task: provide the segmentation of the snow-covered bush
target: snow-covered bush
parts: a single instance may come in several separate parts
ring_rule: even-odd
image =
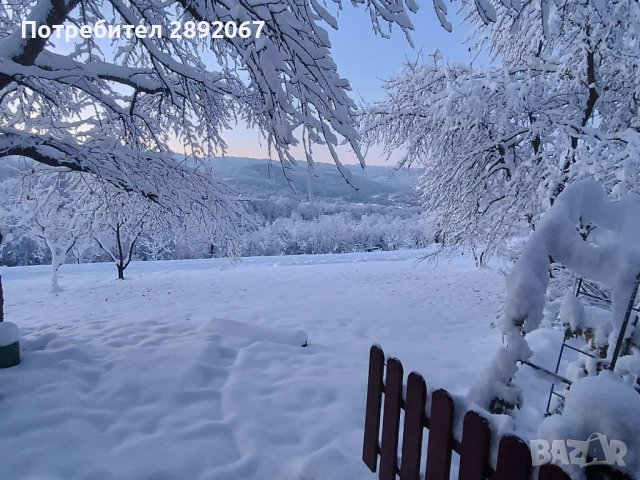
[[[348,209],[339,212],[322,214],[314,218],[307,219],[295,214],[290,217],[280,218],[266,224],[257,229],[248,231],[242,236],[243,242],[242,250],[244,256],[343,253],[361,251],[392,250],[403,248],[423,248],[432,243],[433,233],[429,222],[417,213],[404,216],[391,213],[384,214],[374,213],[361,215]]]
[[[624,465],[616,465],[620,470],[636,478],[640,470],[640,451],[637,447],[640,443],[640,407],[639,393],[614,374],[606,371],[597,376],[586,377],[575,382],[567,394],[562,415],[553,415],[544,419],[538,430],[539,438],[546,439],[550,442],[560,439],[581,439],[586,440],[596,435],[606,435],[609,439],[624,444],[619,454]],[[577,478],[582,478],[583,470],[580,466],[566,467]]]
[[[499,413],[518,407],[527,401],[514,379],[520,362],[529,362],[533,353],[526,336],[540,327],[549,303],[550,268],[552,262],[560,264],[584,279],[611,287],[611,310],[606,311],[595,305],[585,305],[570,291],[560,300],[555,326],[565,331],[565,337],[583,338],[585,355],[568,365],[566,376],[572,383],[564,407],[565,421],[577,428],[576,423],[591,425],[598,432],[616,437],[622,433],[612,425],[620,422],[617,392],[634,401],[627,408],[640,410],[640,396],[635,390],[640,369],[640,345],[635,312],[632,311],[640,281],[640,196],[630,193],[615,201],[611,200],[603,186],[592,180],[585,180],[565,188],[531,235],[520,257],[510,272],[507,284],[507,296],[502,327],[505,343],[484,374],[470,390],[470,398],[486,408]],[[625,386],[597,396],[601,401],[598,412],[580,407],[586,384],[579,380],[584,377],[599,376],[605,373],[614,377]],[[636,446],[639,439],[636,431],[624,438]],[[603,380],[593,380],[592,388],[607,388]],[[585,226],[589,227],[589,235],[583,235]],[[631,396],[623,392],[624,388],[635,394]]]

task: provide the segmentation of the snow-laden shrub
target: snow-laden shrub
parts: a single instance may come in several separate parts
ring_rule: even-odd
[[[470,390],[469,396],[472,400],[499,414],[527,402],[515,380],[519,362],[529,361],[534,353],[527,339],[527,334],[550,323],[548,319],[556,315],[555,327],[565,329],[565,337],[583,338],[584,348],[591,356],[580,355],[578,361],[569,364],[566,377],[574,381],[564,405],[564,420],[549,420],[544,428],[559,422],[594,426],[584,428],[615,437],[621,432],[614,426],[623,421],[619,411],[621,397],[628,399],[630,409],[640,412],[640,397],[629,384],[636,386],[640,368],[640,341],[632,318],[620,340],[621,328],[634,300],[640,277],[640,195],[628,194],[616,201],[611,200],[602,186],[594,181],[582,181],[567,187],[543,217],[539,227],[531,234],[521,255],[510,272],[507,283],[507,298],[501,327],[506,341],[484,374]],[[585,305],[568,290],[561,296],[559,290],[568,286],[563,275],[553,291],[549,288],[553,264],[560,264],[576,275],[612,287],[611,312],[592,305]],[[599,400],[598,409],[581,408],[585,384],[604,391],[595,394]],[[624,387],[608,388],[602,373],[607,373],[608,382],[614,377]],[[599,377],[584,383],[581,377]],[[630,432],[629,441],[640,440]],[[554,438],[572,438],[569,431],[567,435]],[[584,235],[585,225],[591,234]]]
[[[433,232],[428,221],[417,213],[405,218],[391,214],[365,214],[359,218],[350,211],[343,211],[338,213],[321,215],[308,220],[296,215],[286,218],[279,218],[255,230],[244,233],[242,247],[244,256],[344,253],[360,251],[394,250],[404,248],[422,248],[432,243]]]
[[[619,466],[622,471],[634,476],[640,471],[640,451],[637,447],[640,443],[640,401],[636,391],[611,372],[606,371],[597,376],[586,377],[575,382],[567,394],[562,415],[553,415],[543,421],[539,429],[539,437],[550,441],[561,439],[578,439],[585,440],[596,434],[606,435],[608,439],[623,442],[626,447],[622,453],[624,466]],[[576,475],[580,468],[574,467]]]

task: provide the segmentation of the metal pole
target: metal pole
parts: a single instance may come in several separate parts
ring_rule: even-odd
[[[556,365],[555,369],[555,373],[558,374],[559,368],[563,354],[564,349],[566,344],[566,340],[563,340],[561,348]],[[547,413],[551,413],[549,410],[552,397],[554,393],[555,387],[555,385],[552,381],[550,388],[547,404],[546,409]],[[580,283],[581,281],[583,279],[580,279]],[[579,291],[579,286],[578,289]]]
[[[612,372],[615,368],[616,363],[619,356],[622,345],[626,331],[627,326],[634,306],[638,288],[640,285],[640,274],[638,274],[634,282],[629,301],[626,311],[624,319],[617,339],[615,348],[610,366]]]

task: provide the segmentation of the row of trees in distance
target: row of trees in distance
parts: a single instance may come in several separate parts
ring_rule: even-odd
[[[285,195],[244,201],[245,221],[237,225],[237,238],[230,244],[191,215],[177,216],[157,203],[117,188],[92,176],[56,169],[27,162],[19,162],[14,172],[0,183],[0,192],[7,201],[0,214],[6,236],[1,252],[0,260],[6,265],[51,264],[53,290],[60,289],[57,272],[65,262],[87,262],[106,261],[115,263],[118,278],[123,279],[125,271],[133,259],[148,260],[198,258],[217,256],[244,256],[310,254],[421,248],[431,243],[433,234],[426,219],[422,217],[419,207],[407,205],[384,205],[323,199],[304,201]]]

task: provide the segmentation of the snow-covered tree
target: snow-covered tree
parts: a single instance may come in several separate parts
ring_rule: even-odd
[[[363,117],[362,128],[366,142],[382,143],[389,153],[403,151],[402,164],[424,164],[425,172],[420,184],[424,205],[435,217],[438,229],[449,246],[472,245],[478,253],[493,252],[513,236],[534,228],[540,217],[569,183],[592,176],[600,180],[616,197],[638,189],[640,154],[640,74],[640,5],[634,1],[563,0],[554,2],[482,2],[462,1],[467,20],[475,26],[477,44],[494,54],[496,67],[445,64],[436,52],[431,60],[406,65],[401,74],[386,83],[387,98],[371,107]]]
[[[59,291],[58,271],[65,261],[69,253],[79,240],[88,233],[92,220],[92,192],[85,185],[82,177],[66,172],[61,172],[46,166],[28,167],[21,170],[19,175],[4,180],[0,189],[6,202],[0,215],[14,241],[26,237],[39,241],[51,253],[52,291]]]
[[[166,228],[161,228],[150,234],[143,234],[138,241],[139,246],[146,259],[153,260],[153,261],[165,259],[171,256],[172,250],[175,246],[175,239]]]
[[[136,244],[149,226],[160,222],[165,211],[158,205],[140,198],[135,194],[124,192],[105,183],[93,184],[94,197],[97,203],[94,219],[91,230],[94,239],[100,248],[112,261],[116,266],[118,279],[124,280],[124,272],[133,259]]]

